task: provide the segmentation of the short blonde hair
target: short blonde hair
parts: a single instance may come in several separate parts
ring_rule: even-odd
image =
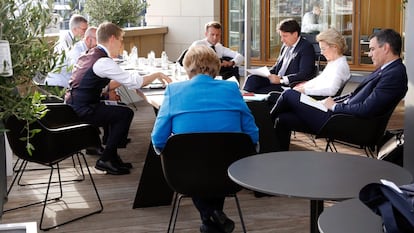
[[[203,45],[197,45],[190,47],[185,55],[183,62],[183,66],[190,78],[198,74],[205,74],[209,75],[213,78],[218,75],[220,68],[220,60],[213,49],[207,46]]]
[[[328,30],[323,31],[316,36],[316,40],[319,42],[323,41],[324,42],[331,46],[334,45],[338,48],[338,53],[341,54],[345,53],[345,52],[347,49],[347,47],[345,39],[342,35],[342,34],[337,31],[337,30],[333,28],[326,29]]]
[[[110,22],[106,22],[102,23],[98,26],[96,34],[98,43],[104,43],[108,42],[111,37],[111,36],[115,36],[115,38],[120,39],[120,37],[124,36],[124,32],[122,28],[115,24]]]

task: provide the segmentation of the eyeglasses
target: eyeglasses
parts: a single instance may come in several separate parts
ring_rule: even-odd
[[[325,46],[321,47],[320,48],[321,52],[324,51],[325,51],[330,48],[337,46],[333,44],[329,45],[328,43],[328,46],[324,47]]]

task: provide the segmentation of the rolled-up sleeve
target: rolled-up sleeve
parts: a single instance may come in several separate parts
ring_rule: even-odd
[[[100,77],[104,78],[108,78],[116,81],[130,89],[138,89],[142,86],[143,82],[143,77],[139,75],[138,71],[126,71],[121,68],[113,59],[105,57],[106,58],[101,58],[97,60],[93,67],[94,73]]]

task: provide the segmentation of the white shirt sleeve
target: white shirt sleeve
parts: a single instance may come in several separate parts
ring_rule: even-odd
[[[350,77],[350,70],[345,55],[333,61],[329,62],[321,74],[309,81],[304,84],[305,94],[309,95],[322,96],[334,96],[337,92],[342,86]]]
[[[126,71],[121,68],[114,60],[108,57],[104,57],[97,60],[93,66],[94,73],[100,77],[104,78],[108,78],[116,81],[130,89],[138,89],[142,86],[143,82],[143,77],[139,75],[137,71]]]
[[[240,66],[244,61],[244,56],[239,53],[235,51],[230,49],[231,48],[224,47],[221,43],[217,43],[215,46],[216,53],[219,58],[226,57],[231,57],[233,62],[235,62],[235,66]],[[202,40],[194,41],[191,46],[200,45],[204,45],[209,47],[211,46],[207,40],[205,39]]]
[[[236,66],[237,66],[241,65],[244,61],[244,56],[237,52],[228,48],[223,46],[223,45],[219,43],[215,45],[216,52],[217,54],[220,58],[225,57],[231,57],[232,59],[232,61],[234,61]]]

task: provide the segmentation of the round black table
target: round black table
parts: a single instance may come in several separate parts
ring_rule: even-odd
[[[289,151],[287,152],[276,152],[261,154],[244,158],[233,163],[228,170],[229,177],[236,183],[246,188],[268,194],[273,195],[282,195],[286,196],[310,199],[311,208],[311,232],[319,232],[317,221],[318,217],[323,210],[323,200],[341,200],[350,199],[358,196],[360,189],[368,183],[380,182],[380,179],[386,179],[392,181],[398,185],[406,184],[412,182],[412,175],[406,170],[398,166],[388,162],[360,156],[337,153],[309,151]]]
[[[324,210],[319,217],[318,224],[320,232],[325,233],[383,233],[382,221],[380,216],[377,215],[365,205],[358,199],[350,199],[338,203]]]

